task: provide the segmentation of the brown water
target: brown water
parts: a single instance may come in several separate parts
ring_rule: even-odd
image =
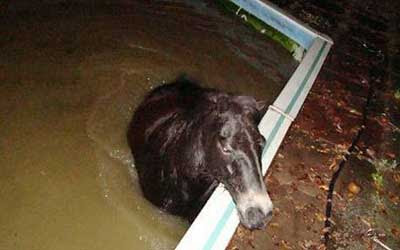
[[[208,85],[238,93],[253,95],[260,99],[273,100],[296,67],[289,54],[278,45],[266,40],[239,23],[221,15],[216,10],[205,5],[179,2],[161,2],[156,4],[134,3],[124,6],[63,5],[49,6],[2,19],[0,26],[0,190],[0,249],[37,249],[46,250],[69,249],[172,249],[188,227],[187,222],[161,212],[141,197],[131,156],[125,138],[127,125],[137,104],[150,89],[183,73],[200,80]]]

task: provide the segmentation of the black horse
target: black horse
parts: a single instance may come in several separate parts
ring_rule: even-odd
[[[161,86],[150,92],[135,112],[128,133],[128,141],[131,148],[139,178],[140,183],[144,196],[154,204],[167,212],[185,217],[190,220],[194,219],[219,182],[223,183],[231,195],[238,209],[241,223],[251,229],[262,228],[272,215],[272,204],[265,187],[261,170],[260,156],[265,140],[256,128],[261,116],[259,105],[254,98],[246,96],[237,96],[211,89],[201,87],[186,78],[180,78],[174,82]]]

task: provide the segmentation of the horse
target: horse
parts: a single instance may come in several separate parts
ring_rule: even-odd
[[[218,184],[222,183],[231,195],[239,213],[240,222],[249,229],[259,229],[264,228],[267,222],[271,219],[273,206],[264,183],[261,171],[261,155],[265,140],[259,131],[257,126],[265,110],[265,105],[249,96],[234,95],[210,88],[203,88],[197,83],[185,77],[181,77],[170,83],[159,86],[149,93],[135,111],[128,130],[127,138],[134,160],[141,189],[145,198],[158,207],[169,213],[180,216],[192,221],[199,212]]]

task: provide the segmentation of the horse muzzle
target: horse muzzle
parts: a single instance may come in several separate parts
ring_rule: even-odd
[[[272,217],[273,210],[273,206],[271,201],[267,193],[267,192],[254,193],[250,192],[250,193],[243,195],[239,195],[237,202],[237,206],[241,223],[247,228],[251,230],[258,229],[264,229]]]

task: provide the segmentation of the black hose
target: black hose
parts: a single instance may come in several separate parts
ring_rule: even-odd
[[[349,157],[353,152],[356,148],[356,146],[360,139],[366,127],[368,110],[373,93],[373,89],[370,85],[368,92],[368,94],[365,106],[363,108],[363,113],[362,124],[357,133],[346,153],[340,163],[338,169],[334,173],[330,182],[327,196],[325,216],[324,237],[324,243],[326,247],[328,243],[330,238],[331,219],[332,211],[332,205],[333,193],[336,182]]]

